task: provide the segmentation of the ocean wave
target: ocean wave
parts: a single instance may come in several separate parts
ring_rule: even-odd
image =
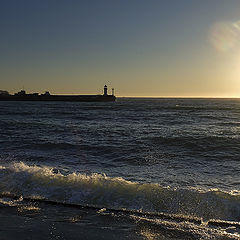
[[[122,178],[109,177],[104,174],[97,174],[87,175],[74,172],[67,175],[62,174],[60,170],[45,166],[31,166],[19,161],[18,163],[5,164],[0,166],[0,193],[3,194],[7,193],[19,196],[37,198],[43,198],[53,201],[90,206],[98,206],[102,208],[109,208],[135,210],[147,212],[175,214],[197,217],[207,220],[212,219],[218,219],[232,221],[240,221],[240,196],[239,192],[228,193],[217,190],[201,191],[194,189],[177,189],[165,188],[157,184],[142,184],[135,182],[128,181]]]
[[[223,136],[201,136],[197,137],[191,136],[175,136],[169,137],[157,136],[151,138],[151,142],[154,144],[159,144],[164,145],[175,146],[179,147],[188,148],[192,150],[197,150],[201,151],[203,150],[207,151],[214,150],[220,150],[222,151],[223,149],[227,151],[234,150],[239,144],[239,138],[237,137]]]

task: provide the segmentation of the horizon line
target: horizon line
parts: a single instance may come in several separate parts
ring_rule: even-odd
[[[174,98],[172,99],[177,98],[181,98],[185,99],[189,98],[196,99],[210,99],[208,98],[217,99],[239,99],[240,97],[240,96],[115,96],[118,98]]]
[[[132,95],[119,95],[121,96],[114,95],[115,97],[120,98],[170,98],[175,99],[173,98],[191,99],[238,99],[240,98],[240,94],[239,96],[233,95],[235,96],[171,96],[173,95],[167,96],[163,96],[141,95],[143,96],[136,95],[138,96]],[[92,93],[57,93],[53,92],[52,94],[57,95],[103,95],[103,93],[92,94]],[[33,92],[35,91],[31,91],[29,92]],[[107,94],[110,95],[112,94]]]

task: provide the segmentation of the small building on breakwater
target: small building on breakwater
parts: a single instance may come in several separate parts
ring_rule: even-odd
[[[112,94],[110,95],[108,94],[108,90],[106,84],[102,95],[53,95],[48,91],[47,90],[44,94],[34,93],[26,93],[25,89],[18,92],[13,95],[10,94],[6,91],[1,90],[0,93],[0,101],[58,101],[79,102],[112,102],[116,101],[116,97],[114,95],[114,89],[112,89]]]

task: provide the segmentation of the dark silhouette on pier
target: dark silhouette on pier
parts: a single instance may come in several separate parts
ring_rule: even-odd
[[[114,89],[112,89],[112,95],[108,94],[107,86],[105,84],[103,95],[52,95],[47,91],[43,94],[36,93],[32,93],[28,94],[25,90],[22,90],[18,92],[13,95],[10,94],[6,91],[0,90],[0,101],[59,101],[80,102],[113,102],[117,99],[114,95]]]

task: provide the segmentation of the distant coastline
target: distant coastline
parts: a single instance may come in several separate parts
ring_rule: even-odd
[[[116,101],[116,97],[114,95],[114,89],[112,89],[112,95],[108,95],[108,90],[106,84],[104,87],[104,91],[102,95],[61,95],[53,94],[55,95],[49,94],[51,93],[47,91],[43,94],[35,93],[28,93],[27,94],[25,90],[22,90],[12,95],[7,92],[9,91],[6,91],[0,90],[0,101],[58,101],[79,102],[112,102]]]

